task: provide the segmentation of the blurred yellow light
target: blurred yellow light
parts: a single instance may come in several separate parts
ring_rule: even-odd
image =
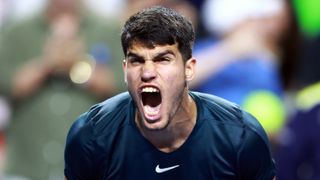
[[[244,109],[245,109],[257,118],[267,133],[267,134],[271,135],[273,134],[277,134],[282,127],[283,127],[285,120],[285,109],[283,104],[281,100],[278,96],[273,93],[269,91],[265,91],[261,90],[262,91],[255,91],[250,94],[246,99],[245,103],[243,105]]]
[[[69,73],[69,74],[71,81],[77,84],[81,84],[85,83],[89,80],[93,70],[93,68],[89,62],[85,61],[80,61],[76,63],[72,66],[72,67]]]

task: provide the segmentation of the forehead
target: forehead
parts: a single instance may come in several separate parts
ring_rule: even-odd
[[[156,54],[167,51],[173,53],[173,55],[177,56],[181,56],[177,43],[176,43],[172,45],[153,45],[153,47],[147,46],[147,45],[140,42],[135,42],[137,41],[133,42],[127,50],[127,54],[125,55],[132,54],[132,53],[141,56],[149,56],[155,54]]]

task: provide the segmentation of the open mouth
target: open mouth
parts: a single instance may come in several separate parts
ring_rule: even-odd
[[[152,87],[144,87],[141,92],[142,101],[144,113],[146,118],[152,120],[156,120],[160,115],[161,102],[162,102],[161,94],[159,89]]]

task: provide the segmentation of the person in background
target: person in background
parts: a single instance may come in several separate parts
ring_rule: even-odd
[[[320,80],[319,65],[320,53],[319,49],[320,45],[320,12],[317,10],[320,5],[320,1],[304,0],[291,1],[294,14],[297,20],[299,36],[298,60],[295,66],[295,72],[291,80],[292,84],[291,92],[292,100],[292,109],[286,124],[277,139],[275,155],[276,161],[279,166],[278,171],[279,175],[277,179],[282,180],[313,180],[320,179],[320,145],[319,140],[320,130]]]
[[[16,23],[9,27],[2,35],[0,50],[1,67],[0,90],[9,100],[12,107],[12,118],[6,131],[8,160],[5,168],[8,175],[21,177],[34,180],[53,179],[63,179],[63,152],[66,133],[77,114],[86,109],[92,104],[123,90],[125,84],[115,80],[123,78],[120,59],[123,59],[118,36],[120,25],[116,22],[90,15],[77,0],[50,0],[43,13]]]
[[[125,22],[127,18],[131,16],[133,14],[145,8],[150,7],[157,5],[171,8],[177,11],[185,16],[192,22],[194,27],[197,28],[198,22],[198,16],[196,7],[188,0],[178,0],[174,1],[168,0],[170,1],[152,0],[145,1],[135,0],[128,0],[126,3],[126,9],[125,9],[123,14],[121,17],[121,22]]]
[[[280,46],[284,32],[286,32],[288,22],[286,2],[279,0],[265,1],[267,0],[252,1],[208,0],[204,4],[203,15],[205,27],[211,32],[211,37],[206,39],[197,41],[195,45],[195,55],[199,60],[199,74],[191,84],[192,89],[220,96],[238,104],[253,114],[260,122],[271,138],[275,137],[280,130],[285,120],[286,111],[283,102],[283,90],[282,81],[279,70],[281,62],[281,50]]]
[[[319,157],[320,149],[320,145],[319,141],[320,131],[320,82],[316,82],[300,90],[296,97],[294,113],[290,115],[290,117],[277,139],[277,144],[275,154],[275,158],[278,165],[278,173],[277,179],[280,180],[288,180],[286,179],[295,180],[315,180],[320,178],[320,155]]]

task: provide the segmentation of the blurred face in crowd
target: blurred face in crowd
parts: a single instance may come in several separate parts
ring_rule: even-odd
[[[49,22],[53,22],[60,18],[62,16],[69,16],[74,18],[78,18],[81,10],[81,1],[79,0],[49,0],[48,3],[46,11],[47,17],[49,21]]]

